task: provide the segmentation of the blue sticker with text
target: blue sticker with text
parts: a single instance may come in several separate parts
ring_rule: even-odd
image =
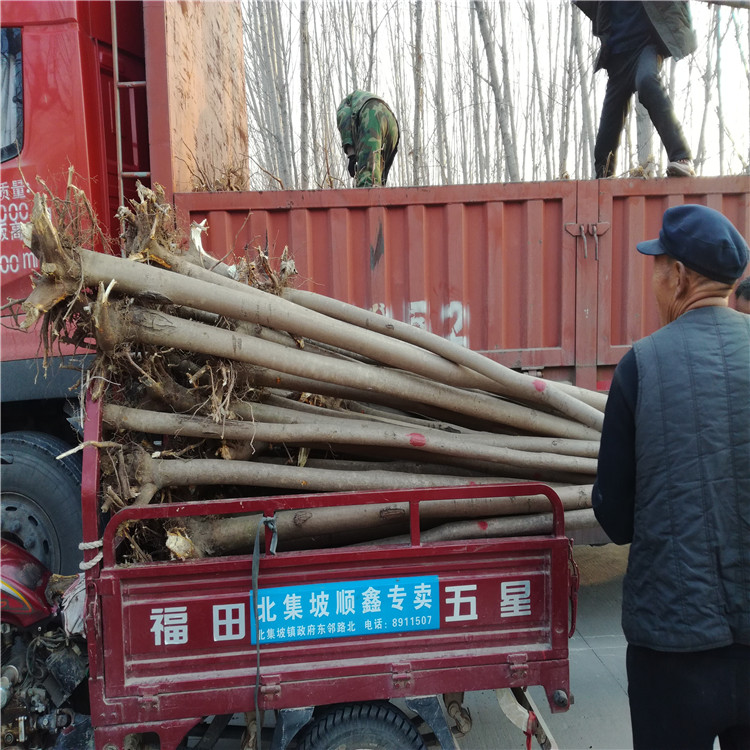
[[[438,575],[414,577],[376,579],[310,584],[264,589],[258,591],[257,631],[253,607],[253,592],[250,593],[251,643],[262,643],[271,643],[438,629],[440,624]]]

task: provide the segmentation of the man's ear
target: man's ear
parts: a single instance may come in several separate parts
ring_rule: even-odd
[[[675,299],[686,293],[690,286],[689,272],[686,266],[679,260],[675,260],[674,262],[675,284],[674,289]]]

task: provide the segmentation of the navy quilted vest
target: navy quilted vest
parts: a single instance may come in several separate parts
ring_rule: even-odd
[[[666,651],[696,651],[738,643],[750,645],[750,317],[721,306],[691,310],[634,346],[639,378],[636,412],[636,466],[635,531],[623,588],[623,629],[629,643]]]

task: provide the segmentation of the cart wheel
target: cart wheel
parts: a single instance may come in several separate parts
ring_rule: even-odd
[[[72,574],[78,572],[78,564],[83,557],[78,545],[82,537],[81,502],[81,462],[79,453],[57,461],[56,456],[70,449],[70,445],[59,439],[44,433],[27,431],[3,433],[0,445],[2,526],[2,535],[20,544],[53,573]]]
[[[426,750],[423,739],[404,713],[390,704],[381,702],[353,704],[338,706],[322,715],[311,727],[299,746],[299,750]]]

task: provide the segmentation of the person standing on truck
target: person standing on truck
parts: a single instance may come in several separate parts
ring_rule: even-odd
[[[342,101],[337,109],[337,126],[341,136],[343,149],[349,160],[348,165],[349,174],[354,178],[356,187],[372,187],[386,184],[388,174],[396,153],[399,140],[399,128],[398,123],[391,109],[381,97],[366,91],[355,90]]]
[[[663,327],[635,344],[617,365],[607,403],[592,503],[598,521],[615,544],[632,544],[623,585],[622,626],[628,644],[626,662],[634,750],[711,750],[718,735],[722,750],[750,748],[750,317],[728,307],[731,290],[748,265],[748,243],[720,212],[700,205],[680,205],[665,210],[659,238],[636,244],[640,253],[654,256],[652,284]]]
[[[644,106],[665,147],[668,160],[667,176],[689,176],[695,174],[690,149],[660,77],[662,60],[672,55],[677,61],[691,53],[697,48],[688,2],[681,0],[666,2],[649,1],[645,2],[573,0],[593,22],[593,34],[601,40],[601,46],[594,70],[605,69],[609,76],[594,150],[595,178],[606,178],[614,175],[621,136],[633,94],[637,92],[640,103]]]
[[[741,312],[746,314],[750,314],[750,276],[739,283],[735,289],[736,309]]]

